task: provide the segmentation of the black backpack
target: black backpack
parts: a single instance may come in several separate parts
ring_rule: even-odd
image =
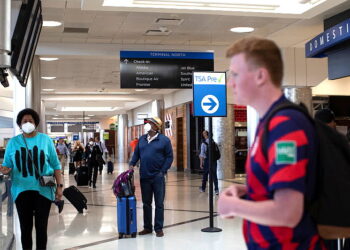
[[[278,112],[285,109],[291,109],[298,110],[306,116],[315,127],[318,146],[318,154],[316,158],[316,169],[311,172],[307,171],[307,191],[305,199],[305,205],[317,225],[319,234],[325,239],[350,238],[350,146],[346,137],[338,132],[334,129],[319,121],[312,118],[309,114],[305,106],[301,105],[297,105],[290,102],[284,102],[273,109],[267,117],[262,138],[262,147],[264,155],[267,156],[267,149],[268,125],[273,116]]]
[[[212,155],[213,161],[216,161],[220,159],[221,157],[220,151],[217,144],[216,144],[214,140],[212,142]],[[206,152],[206,157],[209,157],[209,150],[208,150]],[[209,148],[209,147],[208,143],[204,141],[205,145],[206,143],[207,149]]]

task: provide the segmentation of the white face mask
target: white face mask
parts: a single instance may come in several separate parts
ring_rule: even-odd
[[[147,122],[144,126],[144,130],[146,134],[147,133],[152,130],[152,128],[150,124],[148,123]]]
[[[29,122],[28,122],[24,124],[23,124],[21,128],[24,133],[28,134],[32,133],[35,129],[35,125]]]
[[[95,143],[92,141],[90,141],[89,144],[92,145]]]

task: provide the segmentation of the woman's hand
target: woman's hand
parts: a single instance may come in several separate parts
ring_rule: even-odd
[[[57,187],[55,197],[56,200],[61,200],[63,195],[63,188],[61,187]]]
[[[6,175],[10,173],[12,169],[7,167],[5,167],[1,165],[0,166],[0,171],[1,173]]]

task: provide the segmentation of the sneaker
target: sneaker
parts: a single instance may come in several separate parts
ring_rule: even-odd
[[[152,234],[152,230],[146,229],[144,229],[137,234],[141,235]]]
[[[200,187],[199,186],[199,191],[202,193],[206,191]]]
[[[219,190],[215,190],[215,195],[219,195]]]
[[[96,187],[96,185],[94,183],[93,186],[94,190]]]
[[[163,237],[164,235],[163,231],[161,230],[156,232],[156,237]]]

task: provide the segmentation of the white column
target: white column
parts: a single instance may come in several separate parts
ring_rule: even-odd
[[[127,145],[127,132],[128,118],[127,114],[122,114],[124,115],[119,115],[118,127],[117,134],[118,134],[117,139],[118,137],[117,146],[118,162],[127,162],[127,149],[126,151]]]
[[[16,119],[19,112],[25,108],[26,108],[25,103],[26,105],[26,92],[24,87],[22,87],[16,77],[10,74],[9,79],[10,85],[13,86],[13,118],[14,130],[14,134],[17,135],[20,133],[20,130],[18,126],[17,127]]]
[[[259,116],[255,109],[249,106],[247,106],[247,124],[248,142],[248,151],[252,145],[254,141],[255,136],[257,127],[259,122]]]

